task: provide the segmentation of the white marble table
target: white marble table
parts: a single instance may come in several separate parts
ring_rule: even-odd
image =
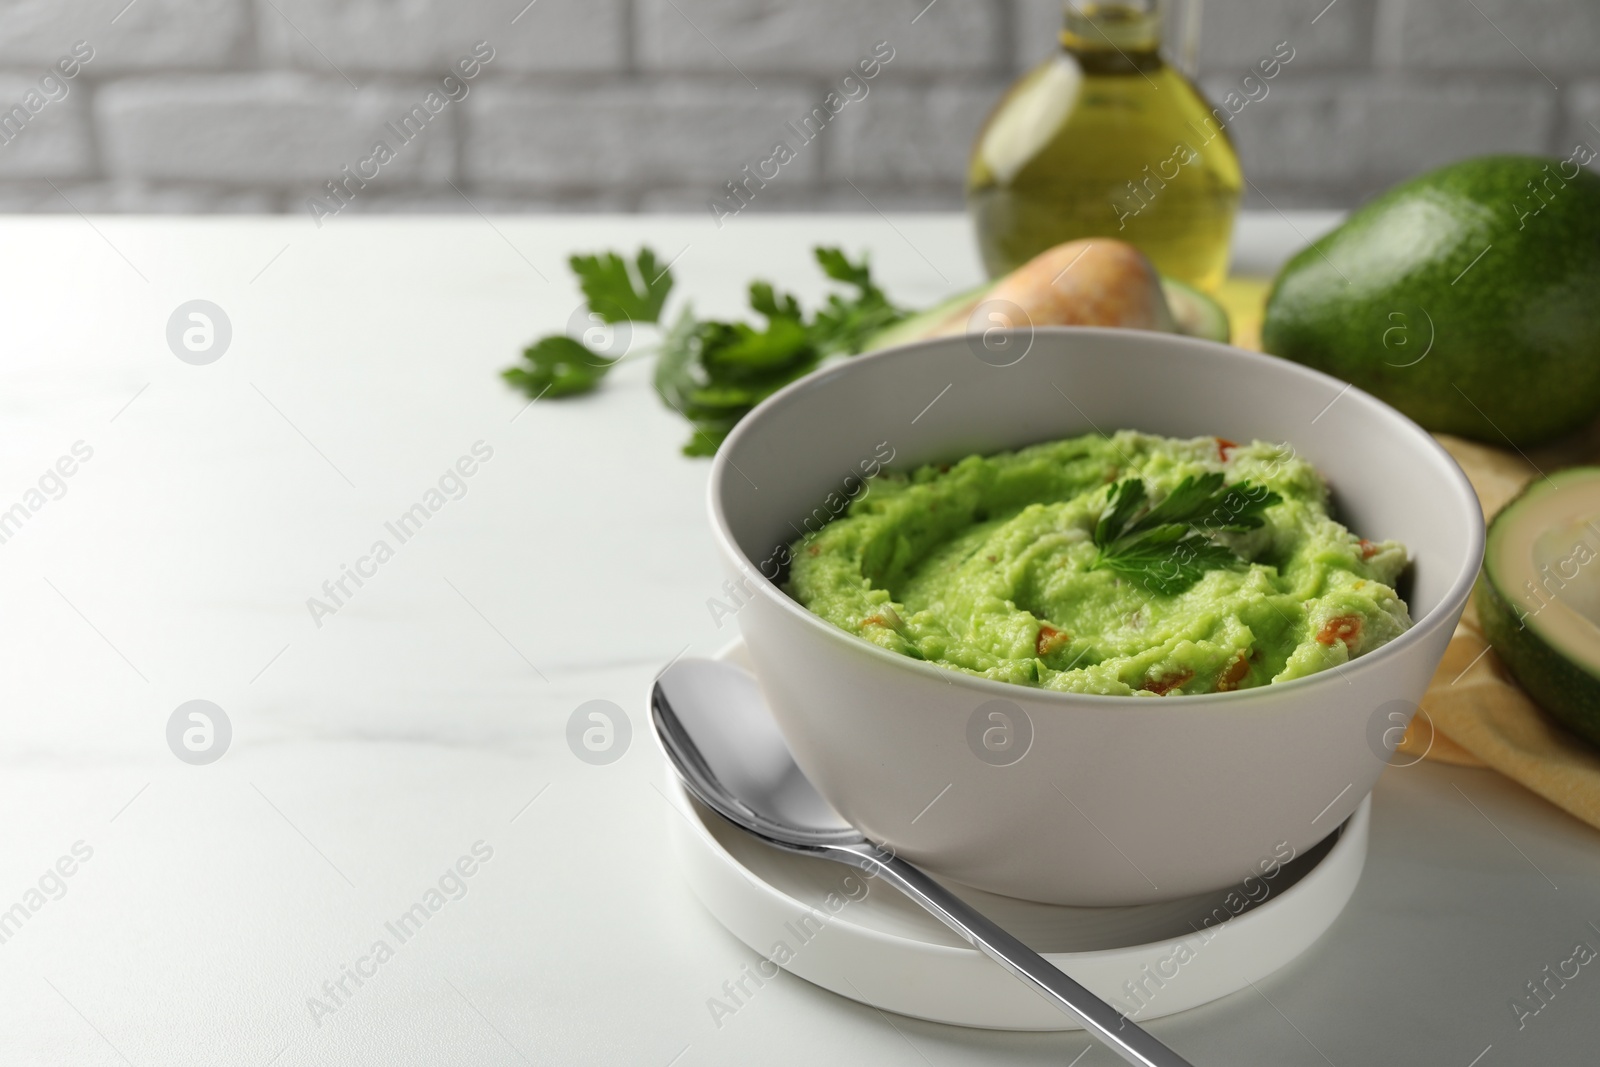
[[[0,549],[0,644],[4,651],[0,794],[0,1062],[11,1064],[786,1064],[1111,1063],[1081,1035],[974,1032],[882,1015],[784,976],[718,1027],[705,1003],[751,959],[680,884],[668,849],[662,765],[647,735],[643,700],[653,671],[677,653],[708,654],[732,636],[705,607],[721,586],[702,516],[706,464],[677,455],[684,425],[653,398],[645,364],[627,365],[594,397],[525,407],[495,376],[527,339],[562,326],[579,299],[562,263],[569,251],[653,244],[704,312],[735,313],[751,276],[766,275],[813,301],[821,290],[807,250],[817,240],[868,248],[894,296],[925,303],[979,277],[965,223],[944,216],[744,218],[719,231],[702,218],[474,218],[246,220],[14,219],[0,223],[0,512],[22,503]],[[1348,912],[1306,957],[1253,990],[1151,1027],[1199,1064],[1548,1064],[1592,1061],[1600,964],[1588,966],[1519,1030],[1509,1002],[1582,941],[1600,948],[1600,836],[1496,775],[1427,765],[1388,771],[1376,794],[1372,859]],[[568,715],[592,699],[614,700],[632,717],[632,746],[609,766],[582,763],[564,741]],[[212,700],[232,723],[231,745],[218,763],[187,766],[167,747],[167,721],[182,702]],[[164,336],[172,311],[193,298],[215,302],[232,322],[229,348],[208,366],[179,361]],[[385,530],[479,442],[493,453],[404,544]],[[1298,242],[1283,219],[1246,219],[1243,260],[1267,268]],[[328,615],[306,607],[348,564],[366,571]],[[398,937],[388,928],[444,879],[437,910]],[[395,550],[383,563],[360,562],[379,538]]]

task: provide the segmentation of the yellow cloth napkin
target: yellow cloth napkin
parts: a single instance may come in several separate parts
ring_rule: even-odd
[[[1270,279],[1251,277],[1228,277],[1212,296],[1225,308],[1229,316],[1232,333],[1231,343],[1238,347],[1260,351],[1260,329],[1266,297],[1270,288]]]
[[[1403,751],[1453,763],[1491,767],[1587,823],[1600,829],[1600,753],[1556,723],[1519,687],[1484,638],[1473,603],[1469,605],[1401,747]],[[1536,460],[1442,435],[1435,435],[1468,474],[1489,517],[1538,472],[1593,455],[1580,441],[1571,442]]]
[[[1517,685],[1483,637],[1474,605],[1470,603],[1398,752],[1459,765],[1491,767],[1590,825],[1600,829],[1600,752],[1559,726]],[[1486,517],[1491,517],[1537,473],[1579,463],[1600,462],[1600,423],[1556,444],[1525,454],[1437,434],[1436,438],[1455,458],[1475,488]],[[1235,345],[1259,350],[1262,309],[1270,282],[1252,278],[1231,278],[1215,295],[1231,314]]]

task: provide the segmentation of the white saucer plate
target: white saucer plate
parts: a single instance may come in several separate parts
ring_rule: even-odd
[[[1074,1022],[893,889],[837,863],[785,853],[762,844],[691,799],[673,779],[671,794],[685,818],[671,820],[676,852],[691,888],[716,919],[759,956],[731,984],[730,1010],[782,968],[832,992],[898,1014],[964,1026],[1024,1030],[1077,1030]],[[1371,803],[1369,797],[1337,832],[1301,856],[1264,856],[1259,869],[1232,889],[1169,902],[1120,908],[1079,908],[1039,904],[952,885],[964,898],[1084,985],[1138,1021],[1173,1014],[1229,995],[1281,968],[1310,947],[1336,920],[1358,884],[1367,853]],[[742,643],[736,642],[717,655],[747,668]]]

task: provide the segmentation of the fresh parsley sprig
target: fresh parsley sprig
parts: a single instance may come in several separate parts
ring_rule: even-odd
[[[731,428],[762,399],[836,355],[854,355],[878,332],[909,314],[891,302],[873,281],[866,259],[854,263],[838,248],[817,247],[813,252],[824,275],[855,292],[831,293],[809,320],[798,300],[760,280],[749,285],[749,306],[766,324],[700,320],[686,307],[662,337],[654,382],[658,395],[692,424],[694,433],[682,449],[687,455],[712,455]],[[632,262],[614,253],[572,256],[569,261],[592,314],[605,323],[658,322],[673,285],[672,275],[649,248],[642,248]],[[540,339],[523,350],[524,363],[501,372],[507,382],[534,398],[576,396],[596,388],[616,363],[565,334]]]
[[[769,318],[764,330],[748,324],[698,320],[686,309],[664,338],[653,381],[659,397],[691,423],[694,432],[681,450],[688,456],[711,456],[737,422],[770,394],[817,366],[819,359],[807,329],[794,308],[793,296],[776,297],[763,282],[751,286],[751,304]]]
[[[795,296],[778,292],[767,282],[757,281],[748,288],[751,309],[766,320],[765,326],[696,320],[687,309],[664,338],[654,384],[662,399],[692,423],[694,432],[682,451],[691,456],[711,456],[732,427],[760,401],[818,366],[826,357],[857,354],[875,332],[904,318],[907,312],[891,303],[873,282],[866,259],[854,263],[837,248],[817,247],[813,253],[825,276],[856,290],[849,294],[831,293],[809,321]]]
[[[1215,472],[1187,477],[1157,505],[1148,506],[1148,492],[1142,479],[1130,478],[1116,484],[1093,532],[1093,542],[1100,551],[1094,564],[1162,595],[1177,595],[1192,586],[1208,571],[1244,562],[1226,545],[1214,539],[1219,532],[1244,532],[1261,527],[1265,509],[1282,501],[1280,495],[1264,486],[1243,482],[1225,485],[1222,473]]]
[[[642,247],[632,264],[612,252],[602,256],[574,255],[568,260],[587,302],[589,311],[607,325],[622,322],[656,322],[674,282],[670,270],[660,265],[651,249]],[[539,339],[523,349],[524,364],[505,369],[501,377],[533,398],[561,398],[583,394],[594,389],[618,361],[595,352],[581,341],[560,333]]]

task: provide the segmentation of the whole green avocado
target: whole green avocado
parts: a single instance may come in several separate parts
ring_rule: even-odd
[[[1262,332],[1264,350],[1340,377],[1384,399],[1428,429],[1500,444],[1526,445],[1558,436],[1600,414],[1600,177],[1583,166],[1595,153],[1582,145],[1566,160],[1504,155],[1483,157],[1449,165],[1398,185],[1356,211],[1344,224],[1297,254],[1281,271],[1269,296]]]

